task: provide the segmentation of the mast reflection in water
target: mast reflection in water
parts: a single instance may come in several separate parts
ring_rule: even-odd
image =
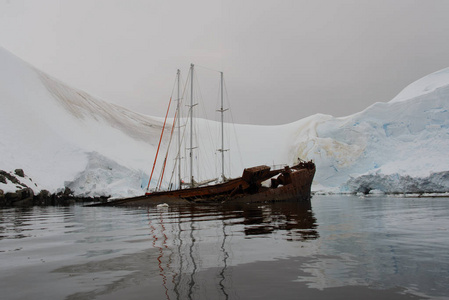
[[[157,249],[159,254],[156,259],[161,282],[167,299],[192,299],[205,298],[224,299],[235,298],[233,291],[232,271],[228,267],[236,264],[253,262],[258,260],[258,256],[251,245],[251,250],[245,248],[244,240],[258,238],[267,238],[274,235],[282,240],[300,242],[318,238],[317,225],[311,209],[310,203],[281,203],[266,205],[236,205],[214,206],[177,206],[148,211],[149,229],[152,240],[152,246]],[[290,253],[289,255],[298,255],[298,253]],[[279,248],[275,252],[279,255]],[[233,253],[235,249],[238,256]],[[269,251],[274,249],[264,249]]]
[[[335,299],[336,294],[342,299],[445,299],[449,293],[448,285],[449,277],[449,201],[445,198],[404,198],[377,196],[363,197],[334,195],[328,196],[315,195],[311,204],[295,203],[277,203],[264,205],[220,206],[172,206],[164,208],[142,208],[84,207],[80,206],[56,207],[0,208],[0,287],[3,299],[155,299],[298,299]]]

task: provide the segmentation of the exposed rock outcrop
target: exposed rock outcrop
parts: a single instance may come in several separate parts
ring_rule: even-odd
[[[15,174],[23,178],[25,177],[25,175],[23,169],[15,169]]]
[[[0,182],[6,185],[14,186],[15,191],[10,191],[6,192],[0,188],[0,207],[22,206],[45,205],[68,205],[77,202],[106,201],[109,197],[76,197],[71,189],[67,187],[52,194],[48,190],[42,189],[37,193],[23,182],[31,183],[32,179],[27,177],[22,169],[16,169],[13,173],[0,170]],[[32,186],[37,186],[33,182]]]

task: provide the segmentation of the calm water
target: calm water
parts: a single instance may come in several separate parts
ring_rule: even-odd
[[[0,208],[0,294],[2,299],[264,299],[396,299],[449,299],[449,199],[336,196],[314,196],[311,206],[288,203],[271,205],[215,207],[178,207],[142,209],[72,206],[68,207]]]

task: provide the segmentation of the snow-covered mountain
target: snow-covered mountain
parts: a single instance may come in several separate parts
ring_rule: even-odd
[[[347,117],[337,118],[327,115],[315,115],[290,124],[274,126],[234,125],[226,124],[227,130],[236,136],[229,139],[231,149],[240,149],[239,154],[231,150],[232,164],[228,167],[232,176],[240,176],[243,167],[265,164],[291,163],[299,159],[313,159],[317,165],[317,172],[312,190],[319,191],[348,192],[377,190],[387,192],[449,192],[449,158],[446,153],[449,148],[449,68],[422,78],[406,88],[390,102],[374,104],[361,112]],[[0,169],[13,174],[15,169],[23,169],[28,177],[25,181],[36,193],[43,188],[52,192],[69,186],[77,195],[86,196],[110,195],[119,197],[142,194],[150,173],[163,121],[159,118],[141,115],[98,99],[82,91],[72,88],[25,63],[0,47]],[[212,121],[198,120],[199,131],[218,132],[218,124]],[[0,181],[0,188],[5,192],[23,188],[6,178]],[[214,141],[200,140],[201,148],[213,153],[218,147]],[[207,175],[214,176],[217,171],[217,166],[204,164]]]

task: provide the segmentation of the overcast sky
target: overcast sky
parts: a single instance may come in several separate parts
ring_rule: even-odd
[[[0,0],[0,45],[42,70],[74,87],[82,89],[102,99],[148,115],[163,116],[171,91],[177,68],[181,69],[185,80],[190,63],[212,69],[224,71],[227,89],[235,123],[284,124],[318,113],[345,116],[362,110],[374,102],[389,101],[410,83],[428,74],[449,66],[449,0],[435,1],[392,0],[388,1],[340,0],[316,1],[290,0],[195,0],[183,1],[123,0]],[[198,67],[198,73],[208,77],[218,77],[217,73]]]

